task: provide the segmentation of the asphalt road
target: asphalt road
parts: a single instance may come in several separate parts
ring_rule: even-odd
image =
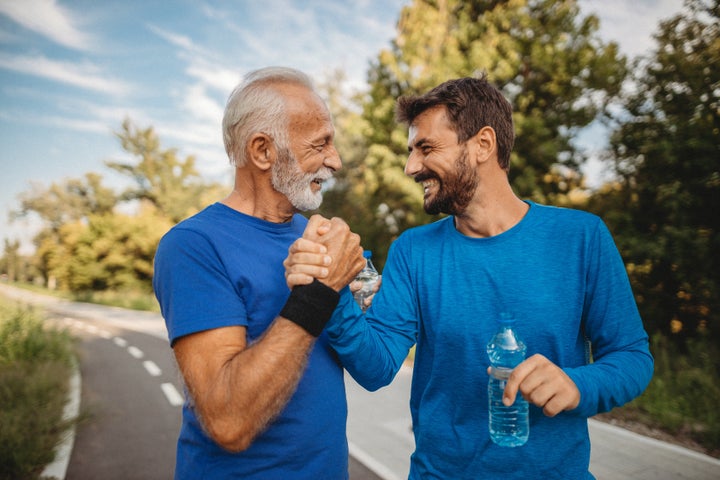
[[[82,383],[81,407],[82,423],[78,426],[74,445],[67,472],[66,479],[170,479],[174,476],[175,444],[180,425],[180,408],[177,404],[181,396],[175,368],[166,342],[147,334],[130,331],[104,324],[101,320],[78,320],[64,315],[62,321],[68,325],[79,339],[79,360]]]

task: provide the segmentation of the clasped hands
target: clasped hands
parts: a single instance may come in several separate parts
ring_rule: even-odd
[[[286,283],[290,289],[298,285],[306,285],[317,279],[326,285],[338,291],[352,282],[355,277],[365,265],[365,261],[359,235],[351,232],[349,226],[341,219],[336,217],[329,220],[319,215],[313,215],[309,220],[302,237],[298,239],[290,246],[288,256],[284,262]]]

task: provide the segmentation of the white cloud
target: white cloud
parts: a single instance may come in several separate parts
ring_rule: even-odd
[[[22,73],[57,81],[84,89],[117,95],[125,95],[131,88],[125,83],[105,78],[99,74],[100,70],[97,66],[88,62],[78,63],[63,62],[49,59],[43,56],[13,56],[0,54],[0,67]]]
[[[223,117],[223,107],[210,97],[207,94],[205,86],[201,84],[197,84],[188,87],[184,99],[184,106],[196,119],[216,122]]]
[[[55,0],[8,0],[0,2],[0,13],[4,14],[22,26],[38,33],[61,45],[78,50],[89,50],[93,42],[89,36],[75,27],[76,21],[67,10],[57,5]]]
[[[187,67],[186,72],[188,75],[199,80],[202,84],[217,90],[224,95],[228,95],[232,90],[241,80],[241,72],[216,65],[210,65],[205,62],[194,60]]]
[[[189,37],[171,32],[152,24],[148,24],[146,27],[158,36],[174,46],[179,47],[184,51],[193,52],[203,55],[209,55],[209,53],[196,45]]]
[[[683,0],[638,0],[634,1],[620,0],[581,0],[579,4],[583,13],[592,13],[600,18],[600,35],[607,41],[615,41],[621,46],[621,50],[624,54],[632,56],[647,54],[655,45],[651,35],[656,32],[659,26],[659,20],[664,20],[678,13],[682,9]],[[649,18],[654,20],[650,22],[645,21]]]

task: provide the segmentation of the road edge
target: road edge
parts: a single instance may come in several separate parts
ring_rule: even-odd
[[[685,447],[650,437],[616,425],[589,418],[588,423],[589,428],[594,428],[611,432],[615,435],[633,439],[638,442],[648,445],[654,448],[661,448],[670,451],[713,465],[720,466],[720,459],[711,456]]]
[[[75,420],[78,418],[80,409],[82,383],[80,371],[77,359],[73,357],[72,368],[72,372],[69,381],[69,389],[66,402],[63,411],[62,421],[68,421],[72,422],[69,428],[63,433],[62,438],[55,449],[55,457],[54,461],[45,467],[40,477],[55,480],[65,480],[67,470],[74,443],[76,428],[76,424]]]

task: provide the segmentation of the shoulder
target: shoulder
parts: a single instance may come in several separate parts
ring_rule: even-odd
[[[177,239],[181,239],[189,237],[200,236],[202,237],[204,232],[212,229],[214,225],[217,225],[217,217],[221,214],[221,210],[217,208],[217,203],[209,206],[197,213],[181,221],[175,225],[165,234],[161,240],[160,244],[171,242]]]
[[[453,228],[453,216],[448,216],[428,224],[410,228],[401,234],[397,241],[409,242],[428,241],[432,241],[439,236],[447,235],[448,227]]]
[[[579,229],[584,230],[588,229],[593,230],[604,224],[601,218],[593,213],[582,210],[564,207],[551,206],[528,202],[531,207],[532,217],[534,221],[542,225],[552,226],[554,228],[561,228],[575,230]]]

